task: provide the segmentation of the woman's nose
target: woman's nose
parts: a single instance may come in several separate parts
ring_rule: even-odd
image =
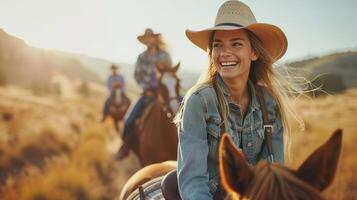
[[[231,54],[232,52],[230,47],[228,46],[223,46],[221,49],[220,55],[222,56]]]

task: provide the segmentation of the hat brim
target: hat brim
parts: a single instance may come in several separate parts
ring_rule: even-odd
[[[141,43],[146,44],[148,43],[148,38],[152,36],[157,37],[158,37],[162,34],[158,33],[153,33],[155,34],[147,35],[142,35],[137,37],[137,38]]]
[[[259,38],[262,43],[262,45],[268,52],[272,58],[274,62],[281,58],[285,53],[287,49],[288,43],[287,39],[283,31],[278,27],[270,24],[260,23],[256,23],[244,27],[226,26],[222,26],[210,28],[199,31],[186,30],[186,35],[191,42],[205,51],[208,51],[208,44],[210,35],[212,31],[221,30],[231,30],[246,29],[252,32]]]

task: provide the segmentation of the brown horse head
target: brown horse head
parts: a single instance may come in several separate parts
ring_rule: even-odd
[[[326,189],[332,182],[334,178],[341,149],[342,135],[342,129],[337,129],[327,142],[321,146],[310,155],[297,170],[293,170],[279,164],[270,164],[265,161],[260,161],[253,169],[249,166],[242,152],[236,148],[230,139],[227,134],[223,135],[219,149],[219,166],[222,186],[231,199],[246,199],[259,200],[268,199],[272,200],[283,199],[302,199],[306,200],[313,199],[323,199],[320,192]]]
[[[171,117],[173,117],[175,112],[177,111],[181,100],[180,91],[180,80],[177,75],[177,72],[180,66],[180,62],[174,66],[170,66],[162,64],[158,64],[156,65],[158,80],[158,97],[167,109],[168,113]]]
[[[116,131],[118,131],[120,130],[119,126],[119,122],[122,121],[131,103],[130,99],[126,96],[119,85],[114,85],[114,89],[111,95],[111,98],[109,104],[109,116],[112,118]]]

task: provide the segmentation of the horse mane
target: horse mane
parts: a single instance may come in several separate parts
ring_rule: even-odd
[[[274,164],[270,165],[267,161],[260,161],[255,167],[253,173],[253,178],[247,194],[248,199],[261,200],[267,199],[266,194],[270,194],[269,199],[273,200],[284,199],[294,200],[311,199],[317,200],[324,199],[318,190],[317,190],[297,177],[295,175],[293,171],[282,165],[278,164]]]

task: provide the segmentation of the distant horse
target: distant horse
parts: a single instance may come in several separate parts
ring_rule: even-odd
[[[342,130],[338,129],[332,135],[330,139],[313,152],[303,163],[297,170],[290,169],[277,163],[271,164],[264,160],[259,162],[255,167],[251,168],[245,158],[241,150],[237,149],[226,133],[222,136],[219,147],[219,169],[221,181],[217,191],[214,197],[217,200],[228,199],[239,200],[243,199],[258,200],[280,200],[284,199],[295,200],[317,200],[324,199],[321,194],[332,182],[335,175],[342,144]],[[130,200],[157,199],[176,200],[180,200],[175,172],[170,171],[175,168],[176,163],[172,161],[149,165],[135,173],[124,186],[120,196],[120,200]]]
[[[126,96],[119,84],[115,84],[113,85],[113,89],[109,102],[109,113],[108,111],[109,116],[113,119],[114,126],[116,131],[119,132],[120,129],[121,131],[121,123],[131,103],[130,99]]]
[[[132,134],[134,135],[134,140],[132,145],[130,145],[133,152],[137,155],[142,166],[143,166],[168,160],[176,160],[177,152],[178,139],[176,126],[173,122],[173,118],[179,106],[181,98],[179,94],[180,86],[180,81],[176,74],[179,68],[180,64],[179,62],[175,67],[169,66],[157,65],[156,67],[158,74],[158,87],[155,100],[149,104],[135,123]]]

